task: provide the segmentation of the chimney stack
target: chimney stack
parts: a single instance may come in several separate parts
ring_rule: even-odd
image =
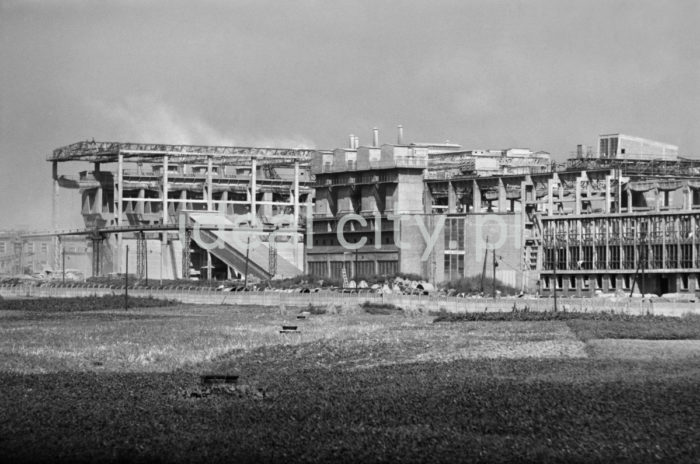
[[[355,148],[354,143],[355,145],[355,138],[354,134],[350,134],[349,137],[349,148],[351,149]]]
[[[402,125],[398,125],[397,128],[398,130],[397,145],[402,145],[404,144],[403,137],[403,127]]]
[[[359,146],[359,136],[353,136],[353,144],[352,148],[355,149],[357,149]]]
[[[373,130],[373,145],[374,147],[378,147],[379,145],[379,132],[378,128],[375,127]]]

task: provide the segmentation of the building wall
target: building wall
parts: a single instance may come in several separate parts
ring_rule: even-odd
[[[653,159],[674,160],[678,158],[678,146],[638,137],[621,134],[611,134],[599,136],[599,148],[598,153],[600,158],[638,159],[643,160]]]

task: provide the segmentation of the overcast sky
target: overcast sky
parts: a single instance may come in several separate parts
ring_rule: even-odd
[[[379,126],[381,142],[395,142],[397,124],[403,124],[407,142],[452,141],[468,148],[527,147],[550,152],[562,160],[579,144],[595,145],[598,133],[623,132],[678,144],[684,156],[700,157],[700,1],[684,1],[470,1],[158,1],[0,0],[0,229],[16,226],[49,227],[51,214],[51,168],[44,158],[55,148],[85,139],[154,142],[331,148],[345,145],[348,133],[359,134],[361,143],[371,141],[371,127]],[[64,224],[75,220],[79,203],[63,201]],[[64,164],[61,172],[78,172],[88,165]]]

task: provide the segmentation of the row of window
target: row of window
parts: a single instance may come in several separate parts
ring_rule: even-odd
[[[581,280],[581,288],[588,291],[592,286],[596,289],[604,289],[604,282],[608,283],[607,290],[616,290],[618,287],[618,276],[614,275],[597,275],[593,276],[584,276]],[[552,282],[556,282],[556,289],[563,289],[565,280],[567,283],[567,289],[574,290],[578,288],[578,281],[577,276],[557,276],[555,280],[553,276],[544,276],[542,280],[544,289],[551,289]],[[621,279],[622,290],[630,290],[634,280],[634,275],[623,275]],[[689,290],[689,275],[683,274],[680,279],[679,285],[681,290]],[[700,273],[693,277],[695,284],[695,288],[700,288]],[[638,286],[640,281],[641,277],[638,276]]]
[[[313,243],[314,246],[341,246],[339,241],[336,235],[333,235],[329,238],[314,238]],[[393,233],[389,234],[382,234],[380,245],[394,245],[394,240]],[[374,234],[363,236],[366,238],[366,242],[364,246],[371,246],[375,245],[375,241]],[[348,243],[353,244],[358,242],[356,241],[361,239],[349,236],[344,238]]]
[[[699,263],[693,263],[693,245],[689,244],[674,245],[652,245],[645,247],[637,245],[603,246],[565,247],[556,249],[548,248],[544,249],[544,258],[543,263],[544,269],[551,270],[555,264],[557,269],[569,269],[573,270],[588,269],[636,269],[641,263],[648,269],[657,269],[692,268]],[[695,254],[700,261],[700,244],[695,246]]]
[[[39,244],[32,242],[28,242],[25,246],[25,252],[30,253],[34,253],[38,251],[41,253],[48,253],[48,243],[39,243]],[[7,242],[1,241],[0,244],[0,254],[9,253],[12,249],[12,244]]]
[[[330,277],[337,280],[342,280],[343,276],[343,267],[348,278],[365,277],[377,274],[382,275],[394,275],[399,271],[398,261],[359,261],[355,262],[350,260],[348,261],[330,261],[330,270],[327,262],[308,262],[308,269],[309,273],[316,276],[323,276]]]

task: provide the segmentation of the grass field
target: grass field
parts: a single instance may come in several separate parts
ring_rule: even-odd
[[[256,308],[172,306],[129,310],[65,311],[0,311],[0,454],[5,462],[49,461],[366,462],[389,461],[424,462],[450,461],[499,462],[697,462],[700,457],[700,334],[698,318],[657,321],[656,329],[645,319],[625,321],[569,320],[454,321],[436,323],[427,315],[367,314],[359,309],[341,314],[316,315],[300,321],[294,308],[284,311]],[[199,385],[200,373],[238,374],[238,386],[215,388]],[[298,325],[300,333],[279,333],[283,325]]]

